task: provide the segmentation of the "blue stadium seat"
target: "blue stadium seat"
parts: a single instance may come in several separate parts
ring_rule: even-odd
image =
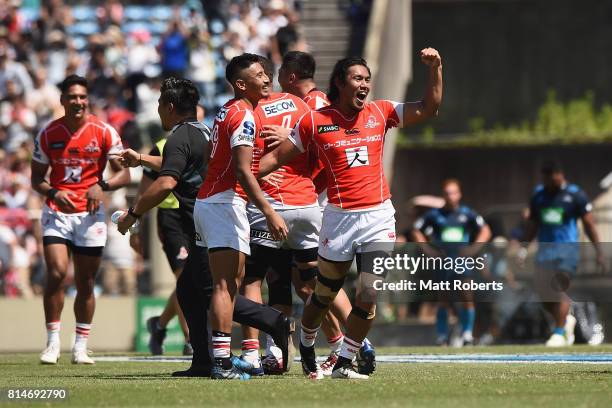
[[[149,31],[153,34],[160,35],[166,32],[168,28],[168,24],[169,23],[165,22],[155,21],[157,22],[152,22],[148,24]]]
[[[163,21],[167,21],[171,19],[173,15],[173,11],[171,7],[163,5],[159,5],[154,7],[151,10],[151,14],[152,18]]]
[[[71,9],[73,17],[77,21],[96,21],[96,12],[94,6],[80,5],[76,5]]]
[[[212,35],[210,39],[210,42],[213,48],[217,48],[221,46],[224,42],[223,37],[220,35]]]
[[[30,22],[36,20],[39,16],[39,11],[38,9],[30,8],[21,8],[20,11],[19,11],[26,22]]]
[[[142,30],[151,31],[149,30],[149,26],[146,22],[138,21],[132,21],[134,22],[129,22],[122,25],[122,31],[126,33],[130,33],[138,30]]]
[[[75,47],[77,51],[82,51],[86,49],[88,43],[87,38],[80,36],[72,36],[72,40]]]
[[[124,18],[130,21],[134,21],[147,20],[150,16],[150,9],[143,6],[130,5],[125,7],[124,12]]]
[[[79,22],[75,24],[68,28],[68,32],[72,35],[79,35],[88,36],[100,32],[97,22],[83,21],[85,22]]]
[[[221,35],[225,30],[225,26],[223,22],[219,19],[214,18],[216,19],[212,19],[209,23],[209,29],[212,34]]]

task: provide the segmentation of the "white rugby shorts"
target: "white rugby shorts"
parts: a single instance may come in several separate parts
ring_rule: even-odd
[[[250,256],[249,235],[249,224],[246,213],[246,203],[209,203],[197,200],[194,209],[194,221],[196,233],[196,245],[210,249],[224,247],[228,247],[244,253]]]
[[[65,239],[71,242],[73,246],[82,247],[104,247],[107,239],[107,225],[105,221],[105,212],[104,208],[101,204],[96,214],[92,215],[86,212],[71,214],[66,214],[52,209],[45,204],[43,208],[41,219],[43,237],[57,237]]]
[[[250,231],[251,243],[273,248],[286,248],[300,250],[314,248],[318,247],[319,237],[319,231],[321,227],[321,211],[317,204],[308,207],[294,208],[278,208],[274,210],[284,219],[288,229],[288,235],[286,241],[277,241],[273,239],[271,234],[268,229],[266,218],[253,204],[247,205],[247,214],[250,224]]]
[[[395,226],[395,211],[391,201],[387,200],[378,207],[368,209],[351,211],[343,210],[331,204],[327,205],[323,213],[322,226],[320,231],[318,255],[328,260],[340,262],[353,260],[356,253],[369,252],[367,244],[375,244],[377,250],[383,248],[389,251],[393,250],[396,237]]]

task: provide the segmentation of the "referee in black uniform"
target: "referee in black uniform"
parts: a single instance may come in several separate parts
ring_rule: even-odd
[[[122,153],[122,164],[127,167],[145,166],[159,171],[157,178],[120,220],[118,224],[119,231],[125,234],[140,216],[156,206],[171,192],[177,197],[183,214],[183,227],[193,239],[190,246],[189,255],[183,271],[177,283],[177,296],[188,325],[191,343],[194,350],[192,365],[188,370],[172,373],[176,376],[210,376],[211,361],[208,348],[207,311],[212,291],[212,281],[208,265],[207,248],[195,246],[195,232],[193,220],[193,209],[198,190],[203,181],[209,154],[208,142],[210,137],[210,129],[196,120],[196,109],[199,98],[199,92],[191,81],[185,79],[167,78],[162,84],[158,111],[164,130],[172,132],[164,148],[162,157],[140,154],[130,149]],[[237,296],[234,312],[234,321],[257,328],[271,335],[283,352],[284,365],[290,364],[289,351],[292,326],[290,319],[271,307],[253,302],[241,296]]]

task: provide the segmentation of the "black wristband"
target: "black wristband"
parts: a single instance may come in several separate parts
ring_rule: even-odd
[[[138,219],[142,216],[137,214],[134,211],[134,207],[130,207],[128,210],[128,214],[136,219]]]
[[[108,191],[110,190],[110,186],[109,186],[108,182],[105,181],[101,179],[97,183],[102,189],[102,191]]]
[[[59,190],[55,188],[51,188],[51,189],[47,191],[46,195],[48,199],[53,200],[54,200],[55,196],[59,191]]]

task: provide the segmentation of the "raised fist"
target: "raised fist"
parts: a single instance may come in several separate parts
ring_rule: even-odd
[[[433,48],[426,48],[420,51],[421,61],[426,65],[432,67],[437,67],[441,65],[441,58],[437,50]]]

